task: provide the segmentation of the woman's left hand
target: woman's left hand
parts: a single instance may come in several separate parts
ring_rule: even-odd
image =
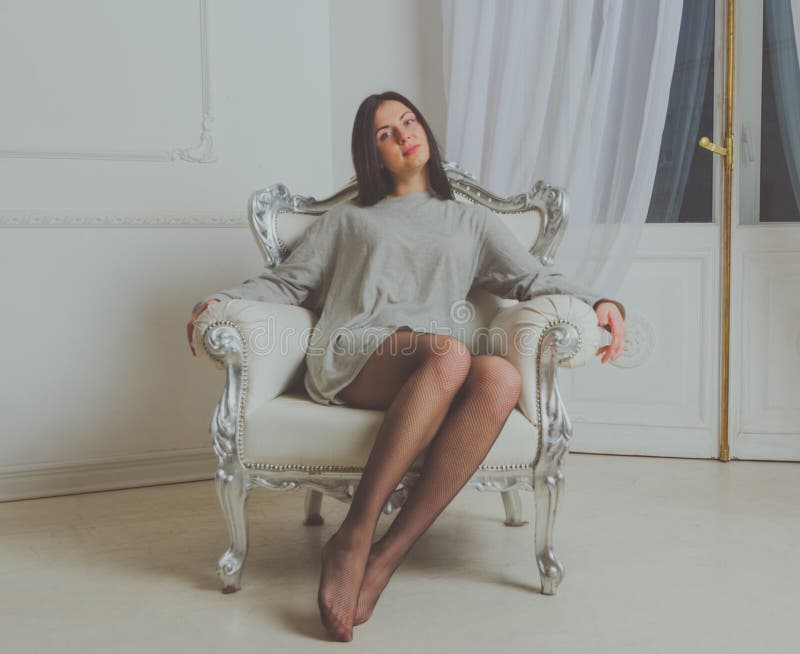
[[[617,359],[623,351],[624,339],[626,331],[623,318],[617,306],[611,302],[603,302],[598,304],[595,311],[598,318],[598,325],[601,327],[609,326],[612,335],[612,339],[610,344],[601,347],[595,352],[598,356],[602,354],[601,363],[605,363],[610,360],[613,361]]]

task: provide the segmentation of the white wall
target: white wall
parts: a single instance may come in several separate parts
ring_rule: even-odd
[[[0,29],[0,80],[4,100],[0,125],[0,276],[6,307],[0,329],[4,349],[2,409],[4,429],[0,495],[8,497],[211,475],[213,468],[207,425],[221,386],[221,376],[191,357],[184,331],[193,304],[200,296],[254,275],[263,264],[246,225],[245,201],[253,189],[279,180],[321,195],[331,190],[329,7],[328,1],[207,3],[208,130],[214,147],[199,150],[206,163],[166,158],[171,149],[200,145],[203,114],[201,2],[193,0],[108,5],[100,0],[63,4],[6,2]],[[66,222],[72,226],[27,226],[32,222]],[[153,454],[166,455],[170,465],[154,465]]]
[[[368,95],[388,90],[398,91],[410,99],[423,112],[442,149],[444,145],[446,110],[444,91],[441,36],[443,31],[440,0],[336,0],[332,3],[331,20],[331,78],[334,83],[332,91],[333,183],[337,188],[345,184],[354,174],[351,155],[351,138],[353,122],[359,104]]]
[[[295,193],[323,197],[338,189],[352,174],[349,146],[353,115],[361,98],[373,91],[391,87],[409,95],[425,113],[438,136],[444,134],[439,2],[354,0],[249,1],[149,0],[131,4],[86,0],[71,2],[8,0],[0,10],[0,288],[5,301],[0,331],[4,352],[2,371],[3,457],[0,466],[0,499],[210,477],[214,470],[207,425],[222,386],[223,374],[191,357],[184,334],[191,307],[200,296],[255,275],[263,264],[246,224],[246,201],[251,191],[281,180]]]

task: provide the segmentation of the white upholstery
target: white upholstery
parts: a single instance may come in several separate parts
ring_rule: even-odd
[[[314,402],[304,393],[287,393],[262,405],[248,414],[245,430],[241,443],[241,455],[245,465],[266,464],[279,468],[340,467],[362,469],[365,465],[385,412],[378,410],[356,409],[345,405],[328,407]],[[538,433],[519,410],[514,410],[509,416],[501,433],[484,461],[483,466],[532,466],[537,454]],[[424,460],[424,451],[414,464],[419,466]]]
[[[487,354],[490,350],[488,329],[492,321],[500,310],[517,304],[516,300],[503,299],[482,289],[473,289],[468,295],[466,299],[468,303],[454,309],[453,313],[459,320],[453,335],[467,344],[473,354]],[[466,313],[468,318],[457,314]]]
[[[518,213],[497,213],[512,233],[514,233],[523,245],[529,250],[533,247],[538,238],[542,221],[542,217],[537,208],[532,210]]]
[[[601,330],[598,326],[596,314],[592,307],[577,298],[567,295],[544,295],[503,309],[497,313],[490,326],[492,332],[501,336],[502,343],[493,342],[492,352],[502,356],[512,363],[521,374],[522,388],[518,404],[519,409],[528,417],[532,424],[538,424],[537,409],[537,375],[536,356],[538,340],[548,325],[560,321],[572,323],[578,328],[580,346],[573,358],[559,362],[560,366],[574,368],[582,366],[591,360],[600,344]]]
[[[343,467],[357,469],[363,468],[385,412],[319,404],[308,397],[302,386],[308,338],[317,318],[312,311],[298,306],[238,300],[212,304],[197,320],[193,337],[198,355],[208,357],[218,368],[223,366],[205,352],[202,336],[210,325],[227,322],[237,325],[247,346],[247,379],[240,455],[247,466],[287,469]],[[511,414],[481,467],[506,467],[533,466],[538,450],[537,384],[535,360],[537,339],[547,325],[560,320],[575,323],[582,335],[582,346],[573,359],[562,362],[562,366],[576,367],[585,364],[599,345],[599,330],[593,308],[573,297],[564,295],[543,296],[527,302],[503,300],[481,290],[474,290],[468,298],[476,311],[466,326],[464,340],[476,354],[489,352],[506,357],[522,374],[522,390],[518,407]],[[482,327],[484,336],[475,336]]]
[[[248,410],[254,409],[291,388],[301,385],[305,371],[305,356],[310,335],[318,319],[313,312],[301,306],[260,302],[246,300],[231,300],[212,304],[196,320],[193,335],[193,342],[198,356],[209,360],[218,368],[223,368],[222,364],[208,354],[203,345],[203,335],[211,324],[222,322],[231,322],[238,326],[247,347],[247,364],[248,382],[245,400]]]
[[[298,212],[282,209],[277,212],[275,221],[277,234],[280,241],[289,251],[293,250],[295,245],[308,228],[319,216],[311,214]]]

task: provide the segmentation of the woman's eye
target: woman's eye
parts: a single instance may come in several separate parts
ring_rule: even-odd
[[[378,139],[379,141],[383,141],[387,137],[391,135],[391,130],[387,130],[379,134]],[[404,121],[406,125],[412,122],[415,122],[415,118],[409,118]]]

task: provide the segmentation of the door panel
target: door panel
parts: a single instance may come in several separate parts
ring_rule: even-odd
[[[731,450],[733,458],[800,460],[800,313],[800,229],[796,225],[759,230],[740,227],[734,232],[732,280],[738,283],[741,292],[732,295],[730,427],[731,431]]]
[[[795,133],[800,107],[797,83],[800,78],[800,67],[792,25],[792,10],[800,10],[800,2],[787,0],[737,2],[736,84],[734,133],[739,153],[735,160],[731,276],[731,378],[729,416],[732,458],[800,460],[800,226],[797,199],[797,174],[800,152],[786,141],[800,135]]]
[[[718,360],[717,330],[718,320],[718,229],[714,224],[700,225],[648,225],[636,257],[619,295],[625,299],[627,336],[623,354],[612,364],[589,366],[585,369],[559,371],[559,375],[572,419],[579,424],[571,450],[583,452],[714,458],[717,454],[718,390],[717,376]],[[691,230],[691,243],[687,243],[686,229]]]
[[[800,30],[800,0],[735,0],[733,155],[730,271],[721,260],[721,230],[724,202],[724,158],[696,146],[701,135],[724,143],[728,0],[699,0],[686,3],[654,191],[641,243],[631,269],[617,296],[626,304],[628,333],[623,354],[615,363],[560,374],[576,429],[573,451],[716,458],[720,451],[721,356],[726,356],[730,374],[727,410],[731,458],[800,460],[800,119],[800,66],[795,29]],[[721,353],[721,300],[724,281],[731,283],[730,349]],[[714,14],[713,53],[709,49],[708,15],[711,6]]]

